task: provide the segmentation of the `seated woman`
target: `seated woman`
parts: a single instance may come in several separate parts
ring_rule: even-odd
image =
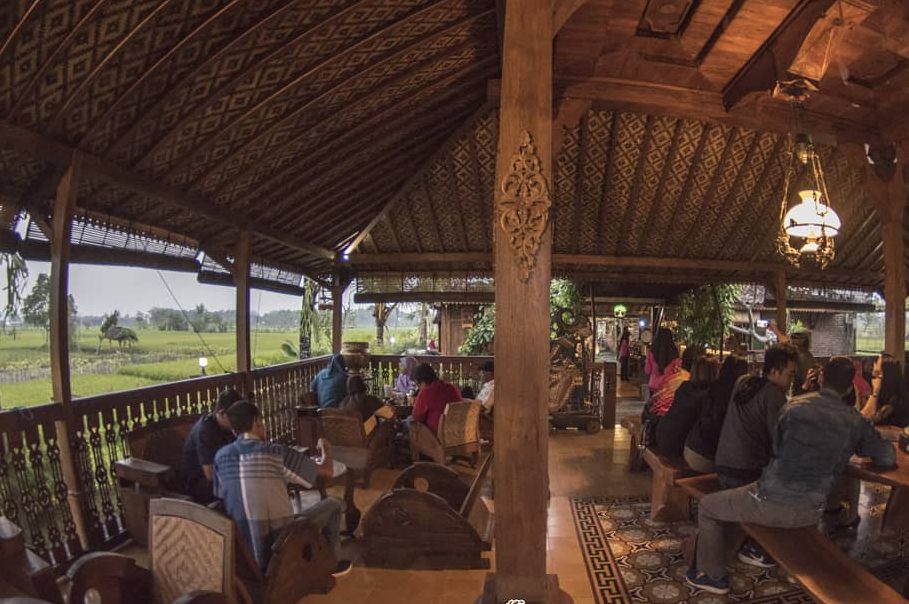
[[[461,401],[460,390],[453,385],[438,378],[434,370],[430,365],[424,363],[417,366],[413,373],[413,378],[417,385],[419,392],[416,398],[412,414],[411,421],[425,424],[435,433],[437,433],[440,419],[449,403]]]
[[[692,364],[690,380],[681,384],[675,393],[671,407],[658,423],[656,429],[656,448],[665,455],[676,457],[682,457],[686,437],[702,412],[709,405],[709,388],[716,379],[719,367],[717,361],[711,357],[698,357]]]
[[[400,358],[399,367],[399,374],[395,382],[394,389],[396,393],[405,396],[412,393],[416,386],[413,380],[412,374],[418,363],[417,359],[412,356],[404,356]]]
[[[323,408],[336,407],[347,394],[346,387],[347,379],[346,366],[342,355],[338,353],[332,356],[328,365],[317,373],[311,384],[311,390],[316,394],[318,407]]]
[[[676,350],[676,352],[662,369],[661,377],[656,390],[652,392],[648,408],[650,413],[657,417],[664,417],[673,404],[675,393],[682,384],[690,379],[690,369],[699,352],[693,347],[687,347],[680,359]],[[675,350],[675,345],[671,342],[672,336],[668,329],[661,329],[660,332],[668,332],[672,350]],[[658,351],[657,358],[661,356]]]
[[[909,424],[909,402],[905,396],[902,371],[898,361],[888,353],[882,353],[875,363],[872,378],[872,390],[861,410],[861,415],[877,424],[905,427]]]
[[[340,410],[353,411],[359,414],[364,423],[368,422],[374,415],[381,417],[393,417],[394,412],[377,397],[368,394],[366,384],[362,377],[358,375],[351,375],[347,381],[347,395],[342,401],[339,406]]]
[[[683,452],[683,456],[687,464],[694,470],[705,473],[714,472],[714,460],[723,424],[734,387],[739,378],[748,373],[748,364],[744,358],[734,355],[729,355],[720,368],[718,379],[708,389],[708,402],[687,435]]]

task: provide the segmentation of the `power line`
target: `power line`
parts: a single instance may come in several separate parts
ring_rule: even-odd
[[[200,340],[208,355],[215,359],[222,372],[228,373],[218,357],[213,351],[191,320],[165,279],[161,271],[157,270],[156,272],[176,305],[189,325],[192,327],[193,331]]]

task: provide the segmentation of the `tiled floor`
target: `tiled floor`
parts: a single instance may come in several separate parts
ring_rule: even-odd
[[[549,460],[551,497],[548,521],[548,571],[558,575],[561,588],[571,596],[575,604],[595,604],[575,533],[569,501],[572,496],[595,495],[636,495],[646,493],[650,487],[647,474],[629,474],[626,469],[628,460],[628,434],[624,429],[617,427],[592,435],[570,430],[553,433],[550,438]],[[356,564],[353,572],[339,580],[330,594],[306,597],[305,602],[315,604],[339,603],[350,604],[366,603],[371,604],[472,604],[481,592],[487,570],[440,571],[392,570],[369,568]],[[373,474],[370,489],[357,491],[356,499],[359,509],[364,510],[393,483],[397,471],[379,470]],[[625,415],[639,412],[641,404],[630,399],[620,400],[617,422]],[[144,564],[146,558],[144,550],[130,548],[126,552]],[[356,561],[356,543],[348,543],[344,546]],[[621,388],[619,395],[633,397],[637,389]],[[494,551],[489,555],[494,569]],[[0,597],[5,594],[0,584]]]

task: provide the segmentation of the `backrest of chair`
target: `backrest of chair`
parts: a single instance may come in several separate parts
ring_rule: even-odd
[[[334,409],[320,409],[319,414],[323,435],[333,446],[366,448],[366,437],[361,416],[357,412]]]
[[[438,435],[440,441],[444,447],[449,447],[478,442],[479,438],[479,418],[481,407],[480,403],[476,401],[461,401],[448,404],[443,415],[440,419]]]
[[[571,365],[567,365],[559,368],[553,367],[550,374],[549,401],[549,411],[554,412],[558,411],[566,405],[570,397],[572,385],[577,374],[577,369]]]
[[[231,602],[235,601],[234,577],[235,571],[235,525],[231,519],[202,505],[183,500],[160,498],[150,500],[148,551],[155,589],[159,602],[170,603],[183,594],[201,590],[224,593]]]
[[[181,467],[183,446],[192,428],[200,416],[196,415],[187,415],[167,419],[152,423],[146,426],[129,431],[126,435],[126,442],[131,456],[169,466],[176,471]]]

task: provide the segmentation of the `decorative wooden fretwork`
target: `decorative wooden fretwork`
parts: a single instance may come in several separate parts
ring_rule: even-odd
[[[499,223],[507,236],[518,267],[522,281],[528,281],[536,262],[536,256],[544,233],[547,226],[551,202],[549,186],[530,132],[524,131],[517,153],[513,155],[509,163],[509,169],[501,184],[501,195],[497,203]]]

